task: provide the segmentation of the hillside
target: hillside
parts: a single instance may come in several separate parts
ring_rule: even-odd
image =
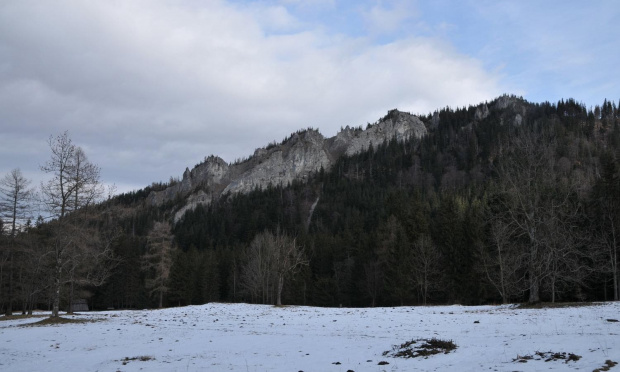
[[[184,173],[182,179],[124,194],[81,212],[89,228],[99,230],[113,256],[101,268],[76,247],[75,255],[65,255],[63,294],[66,305],[69,293],[89,299],[91,308],[136,308],[198,304],[214,301],[291,304],[354,307],[429,304],[470,304],[553,301],[614,300],[620,296],[618,254],[620,175],[620,110],[609,100],[591,110],[571,99],[554,103],[530,103],[516,96],[502,96],[492,101],[462,108],[444,108],[431,114],[418,116],[394,110],[367,128],[346,128],[330,139],[311,129],[295,132],[280,143],[258,149],[247,159],[229,164],[214,155]],[[27,284],[19,285],[25,304],[45,304],[49,296],[49,270],[55,265],[44,249],[54,242],[54,231],[49,224],[37,224],[24,235],[22,254]],[[92,281],[93,273],[106,274],[98,281]]]
[[[280,144],[274,144],[256,150],[251,158],[228,165],[223,159],[216,156],[210,156],[191,170],[186,169],[180,182],[169,186],[160,191],[151,191],[148,196],[148,203],[158,206],[179,198],[187,199],[175,215],[175,223],[188,211],[199,206],[208,206],[213,199],[218,199],[221,194],[246,194],[256,189],[264,189],[270,186],[286,186],[295,181],[307,181],[311,175],[323,170],[329,170],[342,155],[351,156],[365,151],[370,147],[376,147],[387,141],[394,139],[402,143],[412,138],[418,139],[427,134],[426,126],[416,117],[407,113],[391,110],[387,116],[365,130],[346,127],[333,138],[324,138],[318,131],[310,129],[294,133]]]
[[[262,231],[279,231],[295,237],[309,257],[309,265],[284,285],[284,297],[288,303],[357,306],[407,304],[432,302],[473,304],[498,301],[612,299],[616,292],[613,259],[605,245],[607,238],[599,201],[608,199],[617,187],[619,137],[617,108],[608,102],[593,112],[572,100],[534,104],[512,96],[503,96],[493,101],[458,109],[447,108],[419,117],[394,111],[366,130],[346,128],[333,139],[325,139],[315,130],[297,132],[282,143],[258,150],[246,161],[229,165],[214,156],[185,173],[181,182],[152,192],[135,210],[129,227],[138,234],[130,240],[146,248],[145,236],[152,220],[171,219],[174,241],[179,250],[172,268],[168,298],[170,304],[189,304],[215,300],[274,302],[275,290],[270,284],[254,293],[244,275],[249,243]],[[394,116],[425,125],[416,135],[377,137]],[[368,148],[334,145],[354,136],[371,138]],[[119,293],[97,294],[98,302],[119,304]],[[526,176],[535,180],[531,190],[515,182]],[[524,197],[537,202],[520,208],[514,197]],[[568,247],[562,262],[548,258],[560,253],[558,246]],[[532,237],[518,227],[525,223],[540,233]],[[532,174],[514,174],[530,166]],[[555,265],[557,271],[549,275],[549,265]],[[588,268],[575,274],[575,266]],[[526,219],[536,212],[536,222]],[[134,276],[138,288],[141,278]]]

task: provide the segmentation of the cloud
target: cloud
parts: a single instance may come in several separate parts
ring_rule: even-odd
[[[373,5],[368,9],[362,11],[366,26],[370,34],[391,34],[402,29],[406,23],[416,17],[417,13],[411,2],[403,1],[380,1]]]
[[[489,99],[502,92],[496,76],[485,71],[479,61],[458,53],[450,45],[431,38],[408,36],[382,45],[374,44],[371,37],[350,37],[301,20],[281,4],[234,4],[222,1],[194,2],[154,0],[85,2],[76,0],[48,2],[23,0],[5,2],[0,7],[0,146],[13,155],[0,161],[0,174],[14,168],[24,150],[13,145],[8,138],[27,138],[30,143],[38,143],[37,151],[26,156],[21,168],[36,167],[46,161],[46,138],[68,129],[75,142],[86,149],[90,159],[101,166],[105,181],[139,187],[180,174],[209,154],[221,155],[228,161],[250,155],[256,147],[281,139],[295,130],[310,126],[318,128],[326,135],[334,135],[340,126],[365,124],[378,118],[394,107],[424,113],[446,105],[463,105]]]

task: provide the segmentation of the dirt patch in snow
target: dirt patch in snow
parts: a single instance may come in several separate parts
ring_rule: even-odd
[[[412,340],[399,345],[394,345],[392,349],[384,352],[382,356],[387,356],[403,358],[416,358],[421,357],[425,358],[432,355],[441,354],[447,354],[455,350],[457,346],[453,341],[449,341],[433,338],[431,339],[422,339]]]
[[[92,323],[104,320],[102,319],[81,319],[75,318],[53,317],[47,317],[37,322],[21,325],[21,327],[28,327],[45,326],[54,325],[73,324]]]
[[[538,351],[533,355],[517,356],[517,358],[513,359],[513,362],[526,363],[531,360],[542,360],[546,362],[557,361],[565,361],[565,363],[571,362],[571,361],[575,362],[582,358],[580,356],[572,353],[560,352],[542,352]]]

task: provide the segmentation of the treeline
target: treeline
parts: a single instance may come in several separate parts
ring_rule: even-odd
[[[402,143],[392,141],[354,156],[342,156],[330,170],[321,170],[307,182],[256,190],[244,195],[224,195],[210,205],[189,211],[176,225],[171,222],[174,208],[146,206],[144,191],[121,195],[96,207],[113,217],[119,232],[112,244],[116,266],[102,286],[81,285],[82,295],[96,308],[127,308],[197,304],[213,301],[236,301],[298,304],[328,306],[383,306],[436,303],[474,304],[508,302],[618,300],[618,259],[620,223],[620,112],[614,102],[607,101],[590,111],[572,99],[556,103],[531,104],[519,98],[504,96],[488,104],[456,109],[446,108],[420,118],[430,128],[427,137]],[[6,292],[7,274],[3,274],[3,297]],[[292,269],[284,272],[285,260]]]
[[[167,298],[169,305],[204,303],[212,300],[275,302],[276,282],[267,283],[260,297],[253,294],[245,280],[250,243],[264,231],[282,231],[304,248],[309,263],[282,288],[287,303],[329,306],[367,306],[433,303],[477,303],[520,301],[608,300],[617,298],[618,169],[618,107],[608,101],[591,111],[572,100],[532,105],[514,97],[504,97],[491,104],[486,116],[479,113],[482,106],[457,109],[446,108],[421,119],[431,128],[429,136],[404,143],[390,142],[358,155],[341,158],[331,170],[318,172],[309,182],[256,190],[246,195],[225,196],[209,205],[189,212],[171,230],[176,248],[172,262]]]
[[[120,232],[116,227],[116,219],[109,213],[109,209],[100,203],[105,191],[99,180],[99,167],[89,161],[83,149],[73,144],[67,132],[55,137],[51,136],[48,142],[51,154],[49,160],[39,168],[51,177],[37,189],[31,188],[31,181],[25,178],[19,169],[15,169],[0,180],[0,246],[0,304],[6,315],[12,315],[14,310],[31,313],[42,305],[52,310],[52,316],[58,317],[61,307],[69,312],[73,311],[74,299],[83,298],[81,290],[103,285],[112,273],[118,261],[114,254],[113,244]],[[46,211],[47,221],[40,215],[33,226],[30,211],[35,205]],[[2,228],[6,220],[8,228]]]

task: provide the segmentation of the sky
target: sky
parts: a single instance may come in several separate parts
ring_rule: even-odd
[[[282,139],[299,129],[313,127],[329,138],[343,127],[371,124],[394,108],[422,115],[447,106],[455,108],[491,100],[504,93],[519,95],[532,102],[553,101],[571,97],[591,108],[607,99],[617,102],[620,97],[620,80],[617,73],[620,62],[620,9],[615,0],[574,1],[494,0],[373,1],[301,0],[54,0],[0,0],[0,178],[16,167],[36,186],[48,177],[39,168],[50,158],[49,138],[68,131],[73,143],[83,148],[90,161],[100,166],[102,182],[116,185],[118,192],[127,192],[178,176],[213,153],[230,162],[252,155],[254,149]]]

